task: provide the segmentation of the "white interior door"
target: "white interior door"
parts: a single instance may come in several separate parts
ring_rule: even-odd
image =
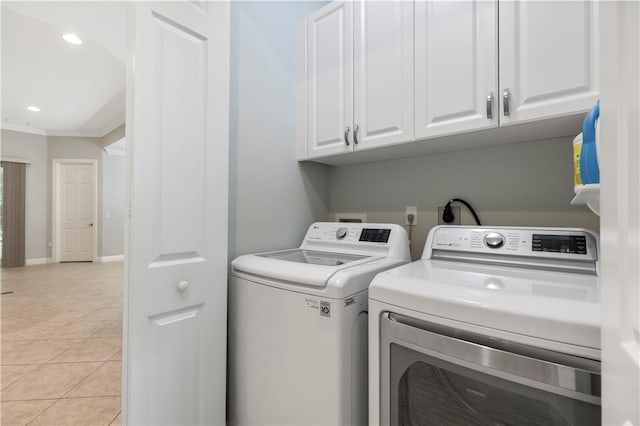
[[[128,242],[126,247],[123,404],[125,424],[217,425],[225,423],[228,179],[229,7],[228,2],[176,2],[139,2],[130,4],[129,65],[127,95],[127,136],[130,211],[126,229]]]
[[[93,261],[94,253],[95,228],[94,224],[95,210],[95,175],[94,164],[62,163],[59,169],[59,199],[60,253],[60,261],[64,262],[83,261]]]
[[[601,36],[602,74],[603,80],[601,96],[600,132],[601,144],[599,159],[601,182],[601,285],[603,309],[602,346],[602,425],[640,425],[640,191],[640,145],[637,138],[640,133],[640,47],[640,2],[602,2],[601,28],[606,29]]]

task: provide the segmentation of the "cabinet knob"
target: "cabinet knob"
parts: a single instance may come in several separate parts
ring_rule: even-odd
[[[510,93],[508,88],[504,89],[503,96],[503,104],[504,116],[508,117],[509,115],[510,117]]]
[[[357,137],[357,135],[359,127],[356,123],[356,126],[354,128],[354,144],[357,145],[359,143]]]
[[[493,101],[494,97],[492,92],[487,96],[486,105],[486,113],[488,121],[493,119]]]
[[[189,282],[185,280],[178,282],[177,287],[177,289],[181,292],[183,292],[188,289],[189,285]]]
[[[350,145],[349,140],[350,127],[348,125],[345,130],[345,135],[344,133],[346,147]]]

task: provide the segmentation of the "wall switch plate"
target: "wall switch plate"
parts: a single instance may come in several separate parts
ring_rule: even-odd
[[[417,207],[415,206],[408,206],[406,207],[405,218],[405,225],[410,225],[415,226],[418,224],[417,217]],[[413,214],[414,218],[412,223],[409,223],[408,216],[409,214]]]
[[[461,214],[460,207],[458,206],[451,206],[452,212],[454,216],[454,220],[453,221],[449,223],[445,223],[442,219],[443,214],[444,210],[444,207],[438,207],[438,225],[460,225],[461,223]]]

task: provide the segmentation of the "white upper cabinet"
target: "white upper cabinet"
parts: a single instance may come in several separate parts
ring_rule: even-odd
[[[453,1],[438,0],[332,1],[308,17],[303,25],[306,50],[300,53],[299,134],[298,157],[337,165],[380,160],[485,145],[560,137],[578,134],[583,116],[598,100],[598,1],[471,0]]]
[[[413,140],[414,123],[413,116],[414,105],[413,82],[414,71],[413,30],[413,3],[399,0],[397,1],[363,1],[354,3],[354,117],[353,128],[355,149],[370,148]]]
[[[307,17],[306,87],[307,95],[307,159],[315,158],[413,140],[413,4],[404,0],[373,2],[333,2]]]
[[[505,1],[499,4],[500,57],[499,68],[501,97],[500,108],[501,125],[556,117],[587,110],[593,106],[598,98],[598,62],[597,1],[521,1],[517,2]]]
[[[419,139],[498,126],[497,81],[497,2],[487,1],[415,1],[415,138]]]
[[[350,133],[353,120],[353,34],[352,15],[353,5],[349,2],[333,2],[307,17],[307,127],[308,159],[351,151],[351,137]]]

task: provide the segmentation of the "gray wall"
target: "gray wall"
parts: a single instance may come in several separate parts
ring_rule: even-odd
[[[102,205],[99,216],[101,219],[101,234],[102,236],[99,248],[101,256],[110,256],[123,255],[124,249],[125,186],[125,156],[110,155],[103,151],[102,156]]]
[[[42,136],[1,129],[1,156],[6,157],[14,157],[32,161],[26,168],[26,222],[25,251],[26,259],[44,258],[48,257],[47,234],[50,225],[47,221],[47,215],[42,213],[50,210],[47,201],[50,176],[48,167],[47,148],[47,136]]]
[[[233,258],[240,254],[298,246],[307,228],[313,221],[326,220],[328,212],[328,167],[316,164],[299,164],[296,160],[296,24],[306,15],[320,7],[325,2],[231,2],[231,79],[230,124],[230,180],[229,257]]]
[[[405,225],[405,206],[418,206],[418,226],[413,229],[412,255],[415,259],[420,256],[429,229],[437,224],[437,207],[442,206],[453,197],[465,199],[474,207],[484,225],[543,226],[573,226],[599,230],[599,218],[583,206],[569,206],[573,196],[572,139],[564,138],[466,150],[405,159],[335,168],[329,172],[330,214],[345,212],[367,212],[369,222],[390,222]],[[462,224],[474,224],[473,219],[462,205]]]
[[[124,167],[124,158],[106,155],[102,147],[106,144],[102,138],[60,137],[49,137],[18,132],[2,129],[2,156],[28,159],[32,163],[27,167],[26,246],[26,259],[38,259],[51,257],[51,249],[48,244],[51,240],[51,223],[52,159],[96,159],[98,166],[98,227],[97,256],[123,255],[124,225],[124,182],[125,178]],[[106,208],[110,213],[110,219],[105,218]]]

